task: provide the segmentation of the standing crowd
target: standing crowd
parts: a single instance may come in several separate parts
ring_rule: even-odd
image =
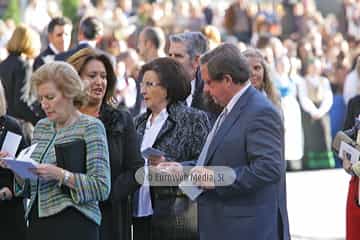
[[[358,187],[357,166],[334,156],[331,150],[331,140],[338,130],[352,128],[360,112],[358,108],[360,89],[360,43],[357,32],[360,9],[360,0],[344,0],[340,17],[322,15],[312,0],[268,4],[239,0],[223,5],[203,0],[185,1],[164,1],[136,4],[129,0],[107,1],[80,1],[75,23],[64,17],[54,1],[31,0],[25,10],[23,22],[16,26],[10,18],[0,22],[0,143],[3,144],[9,131],[22,137],[17,153],[29,146],[36,146],[31,158],[38,163],[31,171],[38,177],[26,180],[10,169],[3,157],[16,157],[0,150],[0,216],[0,234],[6,239],[72,239],[123,240],[240,239],[291,239],[286,204],[286,171],[307,170],[342,167],[353,175],[349,190],[347,239],[355,239],[357,235],[352,195],[357,197]],[[149,180],[155,173],[175,177],[200,176],[197,181],[157,186]],[[227,167],[232,170],[224,175],[226,185],[215,181],[219,173],[216,167]]]

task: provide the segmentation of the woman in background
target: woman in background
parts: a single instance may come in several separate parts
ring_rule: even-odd
[[[156,166],[163,161],[182,162],[197,159],[206,140],[210,127],[209,121],[205,112],[186,106],[184,102],[191,90],[190,82],[191,77],[180,63],[170,58],[158,58],[144,65],[139,73],[143,78],[141,84],[141,91],[147,108],[147,112],[138,116],[134,122],[141,139],[141,150],[143,151],[151,147],[163,152],[165,156],[157,156],[151,155],[145,158],[145,166]],[[134,206],[134,240],[161,239],[167,240],[198,239],[197,218],[197,211],[196,204],[191,202],[177,187],[157,187],[144,184],[135,195]]]
[[[87,86],[87,92],[88,100],[86,104],[80,108],[81,112],[97,118],[105,125],[106,132],[110,157],[111,179],[111,191],[109,199],[100,203],[102,218],[100,229],[100,240],[131,240],[131,225],[130,202],[129,198],[139,186],[135,179],[135,173],[137,169],[141,168],[144,164],[140,154],[140,149],[137,135],[132,118],[127,111],[115,108],[116,102],[114,95],[115,84],[117,80],[110,59],[103,53],[91,48],[84,48],[77,52],[67,60],[70,64],[74,66],[82,80]]]
[[[25,25],[18,25],[16,28],[7,44],[6,48],[9,53],[8,57],[2,62],[0,64],[0,77],[4,88],[7,105],[7,114],[21,121],[21,125],[26,135],[28,141],[30,141],[32,128],[28,123],[35,125],[38,120],[43,117],[43,113],[38,109],[40,109],[38,105],[28,106],[31,100],[29,95],[30,87],[30,79],[32,71],[32,63],[34,59],[40,52],[40,39],[38,34],[29,27]]]

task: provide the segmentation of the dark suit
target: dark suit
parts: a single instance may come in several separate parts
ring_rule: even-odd
[[[26,226],[24,216],[25,214],[23,202],[23,197],[14,197],[10,200],[0,200],[0,227],[1,239],[6,239],[21,240],[25,239]],[[21,129],[19,125],[15,119],[9,116],[5,115],[0,117],[0,146],[2,146],[7,132],[10,131],[19,135],[23,136]],[[8,187],[13,192],[13,184],[14,178],[13,173],[9,170],[0,168],[0,189],[4,187]],[[25,141],[24,137],[23,137],[19,146],[18,152],[26,147],[27,143]]]
[[[0,63],[0,76],[2,83],[4,87],[7,105],[7,114],[16,118],[31,122],[34,126],[38,120],[42,118],[42,116],[35,113],[32,108],[27,105],[21,98],[22,94],[22,89],[25,84],[30,78],[32,70],[30,64],[26,61],[17,53],[10,53],[8,57],[4,61]]]
[[[40,55],[35,58],[33,65],[33,71],[35,71],[41,66],[44,64],[45,64],[44,59],[44,57],[51,55],[55,55],[55,52],[48,46],[44,51],[40,53]]]
[[[165,152],[165,158],[169,161],[183,162],[190,159],[197,159],[205,142],[210,126],[207,116],[204,112],[186,106],[182,103],[176,103],[169,106],[167,110],[169,115],[156,138],[153,147]],[[197,227],[196,209],[196,205],[190,203],[189,199],[184,195],[179,195],[180,191],[175,187],[150,187],[154,214],[151,220],[150,233],[145,230],[138,224],[134,223],[134,235],[144,234],[138,239],[155,239],[176,240],[185,239],[190,240],[198,238],[196,231]],[[137,117],[135,121],[135,125],[141,139],[143,139],[147,121],[150,111]]]
[[[254,88],[250,86],[239,99],[222,123],[211,143],[205,161],[205,166],[227,166],[233,168],[236,174],[236,180],[231,186],[215,187],[215,189],[203,192],[198,199],[200,239],[209,240],[225,239],[230,240],[246,239],[257,240],[285,240],[290,239],[286,204],[285,173],[285,165],[283,148],[284,144],[284,131],[282,122],[278,112],[265,96]]]
[[[67,51],[60,53],[55,56],[55,60],[60,61],[68,61],[66,60],[70,57],[78,51],[82,49],[88,47],[92,47],[87,43],[81,43],[72,48]]]
[[[345,121],[343,129],[345,130],[353,127],[355,123],[355,118],[357,118],[360,113],[360,95],[358,95],[354,97],[350,99],[350,100],[347,107],[347,112]]]

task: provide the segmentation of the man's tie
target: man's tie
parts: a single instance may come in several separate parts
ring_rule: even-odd
[[[204,165],[208,150],[209,147],[213,139],[220,127],[222,123],[226,117],[228,113],[227,110],[227,108],[224,108],[224,109],[217,119],[214,125],[214,126],[208,135],[206,141],[204,145],[197,161],[197,166],[202,166]]]

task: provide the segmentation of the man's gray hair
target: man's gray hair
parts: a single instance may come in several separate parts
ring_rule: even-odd
[[[232,77],[234,83],[243,83],[249,80],[250,74],[250,68],[248,63],[245,57],[241,53],[239,49],[233,44],[229,43],[225,43],[220,45],[214,49],[208,52],[201,56],[200,61],[201,64],[207,64],[208,73],[211,79],[220,81],[226,73]]]
[[[209,42],[205,35],[200,32],[183,32],[185,33],[181,33],[170,35],[169,40],[170,38],[170,42],[182,43],[185,45],[187,52],[191,59],[193,59],[197,56],[199,56],[204,53],[209,49]]]

